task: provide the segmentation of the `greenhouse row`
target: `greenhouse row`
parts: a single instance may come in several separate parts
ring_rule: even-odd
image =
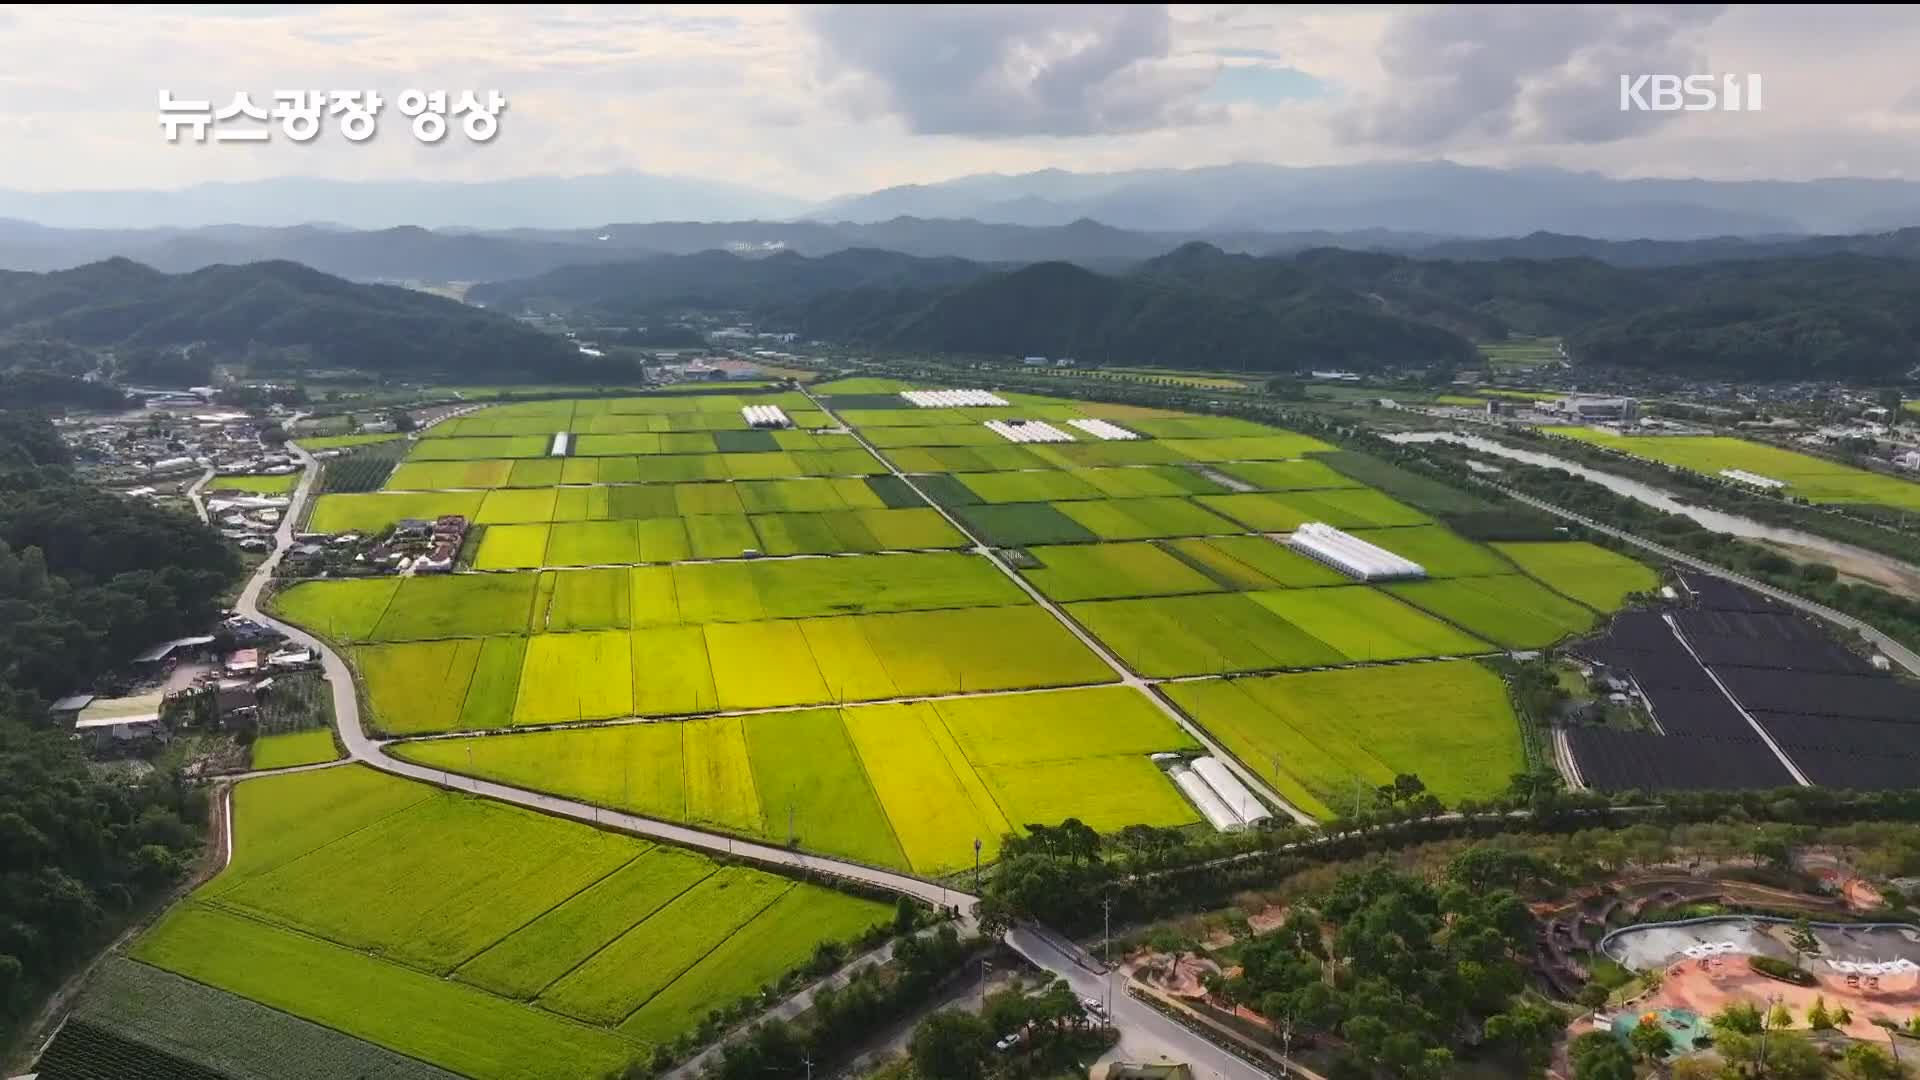
[[[1371,581],[1426,577],[1426,571],[1421,565],[1324,523],[1310,522],[1295,528],[1288,542],[1292,549],[1361,581]]]

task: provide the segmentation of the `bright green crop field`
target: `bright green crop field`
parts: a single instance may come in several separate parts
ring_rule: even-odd
[[[323,494],[314,504],[306,526],[312,531],[326,533],[358,532],[374,534],[386,532],[398,521],[411,518],[430,521],[445,515],[457,514],[473,519],[487,494],[481,492],[446,491],[442,492],[372,493]]]
[[[400,579],[399,588],[370,637],[380,641],[403,641],[473,635],[521,633],[527,629],[537,574],[464,574],[460,575],[414,576]]]
[[[1818,503],[1874,503],[1906,509],[1920,509],[1920,484],[1804,454],[1738,438],[1714,436],[1620,436],[1585,427],[1555,428],[1552,434],[1584,441],[1717,478],[1724,469],[1737,469],[1787,483],[1787,493]]]
[[[273,593],[267,606],[278,616],[337,642],[367,640],[386,612],[400,584],[398,578],[368,578],[355,580],[303,582]]]
[[[1620,607],[1629,593],[1654,591],[1660,582],[1654,569],[1633,559],[1586,542],[1497,543],[1492,546],[1528,574],[1558,591],[1602,612],[1610,612]]]
[[[525,569],[544,565],[549,541],[549,530],[556,527],[543,524],[485,526],[474,560],[475,569],[492,570]]]
[[[1173,701],[1217,738],[1253,772],[1309,813],[1324,817],[1351,808],[1357,784],[1373,787],[1391,782],[1395,773],[1413,772],[1448,806],[1466,798],[1487,798],[1504,789],[1513,773],[1525,768],[1520,733],[1501,678],[1473,661],[1454,661],[1170,684],[1166,689]]]
[[[244,781],[234,791],[235,862],[168,915],[133,947],[135,958],[479,1080],[558,1080],[611,1074],[691,1029],[714,1008],[726,1006],[807,961],[821,942],[850,940],[889,917],[892,908],[743,867],[720,868],[707,858],[510,806],[459,795],[352,766]]]
[[[1154,544],[1137,542],[1034,547],[1028,551],[1043,567],[1021,571],[1049,599],[1062,601],[1174,595],[1220,591],[1221,587],[1214,579]]]
[[[1413,582],[1390,585],[1387,591],[1475,634],[1504,647],[1521,649],[1545,647],[1564,637],[1589,630],[1596,620],[1595,613],[1525,576],[1512,574],[1499,576]]]
[[[207,492],[233,491],[259,495],[289,495],[297,485],[300,478],[298,472],[284,475],[216,475],[205,487]]]
[[[333,761],[341,756],[331,728],[320,728],[310,730],[258,736],[250,746],[250,768],[257,770],[275,769]]]

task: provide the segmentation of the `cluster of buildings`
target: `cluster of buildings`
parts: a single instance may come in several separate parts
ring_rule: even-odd
[[[420,519],[403,519],[397,522],[387,536],[353,557],[356,562],[385,571],[421,574],[449,572],[454,566],[470,526],[468,519],[462,515],[444,515],[431,521]],[[331,544],[342,547],[357,544],[362,538],[359,534],[349,533],[329,539]],[[317,547],[322,554],[326,549],[312,539],[303,538],[303,544],[290,551],[290,558],[303,546]]]
[[[199,707],[178,710],[177,716],[204,717],[222,729],[252,722],[278,676],[315,667],[316,657],[305,647],[287,644],[281,635],[244,617],[232,616],[221,625],[219,634],[196,635],[161,643],[135,657],[129,664],[130,690],[119,694],[75,693],[54,702],[49,711],[52,722],[64,726],[98,755],[109,756],[169,742],[172,736],[167,717],[176,703]]]

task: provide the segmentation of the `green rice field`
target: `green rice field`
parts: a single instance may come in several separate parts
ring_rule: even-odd
[[[301,477],[297,472],[283,475],[216,475],[205,485],[205,491],[209,493],[228,491],[259,495],[286,495],[292,493]]]
[[[1508,648],[1527,649],[1547,646],[1562,638],[1590,630],[1598,618],[1592,610],[1570,600],[1521,574],[1401,583],[1387,586],[1390,593],[1482,638]]]
[[[891,916],[891,907],[742,867],[720,867],[704,857],[507,806],[451,794],[351,765],[318,772],[249,780],[235,788],[235,862],[163,918],[131,950],[136,959],[455,1072],[479,1078],[542,1080],[611,1074],[696,1026],[702,1018],[809,960],[817,943],[852,939]]]
[[[1905,509],[1920,509],[1920,485],[1901,478],[1879,474],[1810,455],[1732,437],[1712,436],[1623,436],[1583,427],[1552,428],[1552,434],[1590,443],[1671,466],[1717,477],[1726,469],[1737,469],[1786,483],[1785,493],[1817,503],[1871,503]]]
[[[335,760],[341,756],[330,727],[309,730],[258,736],[249,747],[249,767],[256,771],[322,763]]]
[[[1602,612],[1610,612],[1620,607],[1629,594],[1650,592],[1658,588],[1659,578],[1653,569],[1631,558],[1586,542],[1541,542],[1537,543],[1495,543],[1492,547],[1527,574],[1547,584],[1555,590]]]
[[[1224,744],[1246,767],[1303,809],[1322,818],[1352,811],[1356,801],[1365,806],[1373,788],[1391,783],[1396,773],[1413,772],[1446,804],[1495,796],[1525,764],[1519,727],[1500,677],[1474,661],[1458,661],[1169,684],[1165,691],[1179,707]]]

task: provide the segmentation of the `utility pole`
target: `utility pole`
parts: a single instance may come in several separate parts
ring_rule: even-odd
[[[1282,1030],[1283,1045],[1282,1066],[1283,1077],[1291,1074],[1290,1044],[1293,1031],[1293,1023],[1292,1012],[1288,1011]]]
[[[982,847],[982,842],[977,836],[973,843],[975,860],[974,875],[974,887],[977,895],[980,888],[980,858]]]
[[[981,982],[980,987],[982,1008],[984,1008],[987,994],[988,976],[992,968],[992,964],[984,958],[981,961]]]
[[[806,1068],[806,1074],[807,1080],[811,1080],[811,1075],[813,1066],[813,1062],[810,1053],[803,1058],[803,1062]]]
[[[1112,972],[1110,956],[1111,900],[1109,895],[1102,900],[1103,914],[1103,965],[1105,969],[1103,987],[1104,999],[1102,1004],[1104,1015],[1102,1025],[1111,1026],[1111,1006]]]

